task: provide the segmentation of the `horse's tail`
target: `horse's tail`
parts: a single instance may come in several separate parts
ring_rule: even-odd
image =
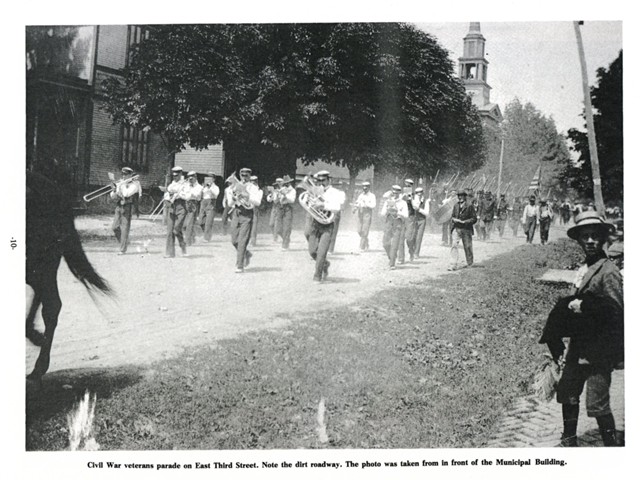
[[[81,244],[80,238],[74,224],[73,217],[71,216],[66,219],[67,226],[66,231],[67,240],[64,243],[64,248],[63,255],[68,267],[74,276],[89,290],[94,289],[106,294],[111,294],[112,290],[106,280],[98,274],[88,259]]]

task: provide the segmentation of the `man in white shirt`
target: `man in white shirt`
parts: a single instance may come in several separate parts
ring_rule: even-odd
[[[342,189],[342,183],[338,181],[338,186],[341,188],[334,188],[335,192],[336,192],[340,199],[340,209],[335,213],[334,226],[329,247],[329,253],[333,253],[335,248],[335,244],[337,239],[338,230],[340,225],[342,208],[343,208],[346,201],[346,193]]]
[[[296,199],[296,191],[292,185],[293,179],[287,175],[284,175],[282,182],[282,186],[279,191],[278,198],[279,207],[276,216],[276,231],[281,232],[282,240],[282,250],[285,251],[289,249],[290,239],[292,230],[293,218],[293,205]]]
[[[204,242],[210,242],[213,234],[213,227],[216,210],[215,208],[217,199],[220,191],[218,186],[215,183],[215,175],[211,172],[208,174],[211,180],[206,180],[202,192],[202,199],[200,207],[200,226],[201,224],[204,232]]]
[[[388,256],[390,269],[396,269],[395,265],[401,243],[403,242],[404,224],[408,216],[408,209],[407,202],[401,196],[402,188],[398,185],[393,185],[390,196],[384,202],[381,210],[381,214],[385,219],[385,225],[383,237],[383,246]]]
[[[122,175],[122,179],[113,189],[110,194],[111,199],[116,200],[115,216],[112,224],[112,228],[117,240],[121,244],[117,255],[122,255],[126,253],[129,237],[132,214],[132,210],[134,203],[135,195],[141,195],[142,191],[141,186],[138,180],[132,180],[133,176],[133,170],[128,167],[123,167],[121,171]]]
[[[196,221],[201,200],[202,200],[202,193],[203,189],[197,180],[197,175],[195,171],[190,171],[187,175],[187,182],[185,186],[186,193],[186,207],[187,213],[185,221],[186,244],[189,246],[195,244],[195,231]]]
[[[252,254],[247,248],[250,240],[251,227],[253,223],[253,210],[262,202],[262,191],[255,185],[250,182],[251,169],[243,167],[240,171],[240,182],[234,185],[230,188],[233,192],[230,202],[232,207],[231,242],[237,252],[236,259],[236,273],[242,273],[245,267],[249,265]]]
[[[521,224],[522,222],[527,238],[527,243],[532,243],[535,233],[538,215],[538,208],[535,204],[536,198],[533,194],[529,198],[529,204],[524,207]]]
[[[312,218],[309,231],[308,246],[310,255],[315,261],[315,270],[313,280],[319,282],[327,279],[330,263],[326,259],[334,226],[333,222],[327,224],[323,224]],[[330,186],[330,174],[327,170],[322,170],[315,175],[316,181],[316,185],[322,188],[323,192],[314,205],[317,209],[335,213],[339,211],[341,207],[342,197],[338,192],[338,190]]]
[[[368,239],[372,218],[372,213],[376,207],[376,197],[370,190],[370,182],[366,181],[362,184],[363,191],[358,197],[355,204],[358,216],[358,233],[360,237],[360,250],[365,251],[369,249],[369,243]]]
[[[260,206],[254,208],[253,216],[253,220],[250,237],[250,245],[254,247],[257,243],[257,239],[258,227],[260,215]],[[250,178],[250,182],[257,187],[260,192],[261,199],[263,195],[263,190],[259,187],[258,177],[253,174]]]
[[[404,222],[402,234],[402,239],[398,250],[397,259],[399,264],[405,264],[405,241],[409,252],[410,258],[412,261],[414,257],[415,235],[414,223],[415,217],[415,212],[413,209],[412,202],[414,186],[414,181],[411,179],[405,179],[402,194],[402,198],[407,204],[407,209],[408,215]]]
[[[172,169],[172,181],[167,187],[165,195],[165,199],[168,203],[169,207],[169,212],[167,220],[167,240],[166,245],[165,258],[171,258],[175,257],[175,240],[177,237],[183,256],[187,256],[186,244],[183,234],[183,228],[187,212],[186,207],[187,193],[186,188],[186,182],[183,176],[183,171],[181,167],[177,166]]]
[[[273,238],[274,243],[278,243],[278,238],[282,233],[282,227],[280,213],[281,208],[280,199],[280,191],[283,187],[283,178],[279,177],[275,179],[275,181],[267,196],[266,201],[271,204],[270,220],[269,224]]]
[[[417,187],[412,201],[415,212],[415,243],[414,254],[415,258],[419,258],[420,254],[421,246],[427,222],[427,218],[430,212],[430,199],[427,199],[424,195],[424,189],[421,187]]]

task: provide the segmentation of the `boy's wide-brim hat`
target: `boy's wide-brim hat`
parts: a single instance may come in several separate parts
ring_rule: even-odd
[[[286,183],[290,183],[294,180],[288,175],[284,175],[283,179],[282,177],[282,182],[286,184]]]
[[[604,234],[614,233],[615,229],[614,225],[605,221],[596,211],[586,211],[579,214],[576,218],[576,225],[568,229],[567,232],[568,237],[577,240],[579,234],[581,230],[588,226],[596,226],[596,228],[601,229]]]

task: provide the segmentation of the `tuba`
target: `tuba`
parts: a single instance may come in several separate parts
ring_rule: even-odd
[[[334,220],[335,214],[318,208],[315,206],[322,198],[323,188],[315,185],[309,176],[305,176],[303,180],[298,184],[298,188],[305,190],[299,196],[298,200],[303,209],[304,209],[319,223],[325,225],[331,224]]]
[[[228,181],[233,192],[233,199],[236,205],[239,205],[246,209],[252,209],[254,208],[253,204],[249,201],[248,195],[249,195],[245,185],[238,179],[234,171],[226,180],[227,183]]]

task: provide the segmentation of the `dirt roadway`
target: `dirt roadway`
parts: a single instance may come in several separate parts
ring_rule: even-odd
[[[250,267],[242,275],[234,272],[235,253],[228,236],[214,235],[212,243],[205,243],[198,236],[196,245],[189,247],[189,257],[164,258],[164,227],[141,218],[133,220],[131,254],[117,257],[115,240],[91,240],[83,242],[87,255],[100,274],[108,280],[117,293],[116,299],[99,299],[97,305],[64,265],[60,268],[58,278],[63,307],[55,336],[50,371],[78,368],[90,368],[148,364],[159,359],[174,356],[191,347],[214,344],[217,340],[233,337],[252,330],[283,327],[309,311],[361,302],[390,286],[399,286],[445,274],[464,275],[447,272],[449,249],[440,245],[440,234],[425,234],[421,258],[390,271],[381,243],[382,233],[374,230],[370,235],[370,252],[358,254],[359,239],[353,228],[341,224],[335,253],[329,257],[331,264],[329,281],[321,284],[312,282],[313,264],[308,254],[306,241],[299,229],[293,232],[290,250],[285,252],[266,235],[260,235]],[[509,229],[504,239],[487,242],[474,241],[474,256],[477,263],[525,243],[522,233],[514,240]],[[76,227],[88,238],[109,235],[110,217],[77,218]],[[26,341],[26,373],[31,371],[39,350]],[[564,228],[556,227],[551,230],[551,240],[564,234]],[[36,326],[43,328],[39,314]]]

